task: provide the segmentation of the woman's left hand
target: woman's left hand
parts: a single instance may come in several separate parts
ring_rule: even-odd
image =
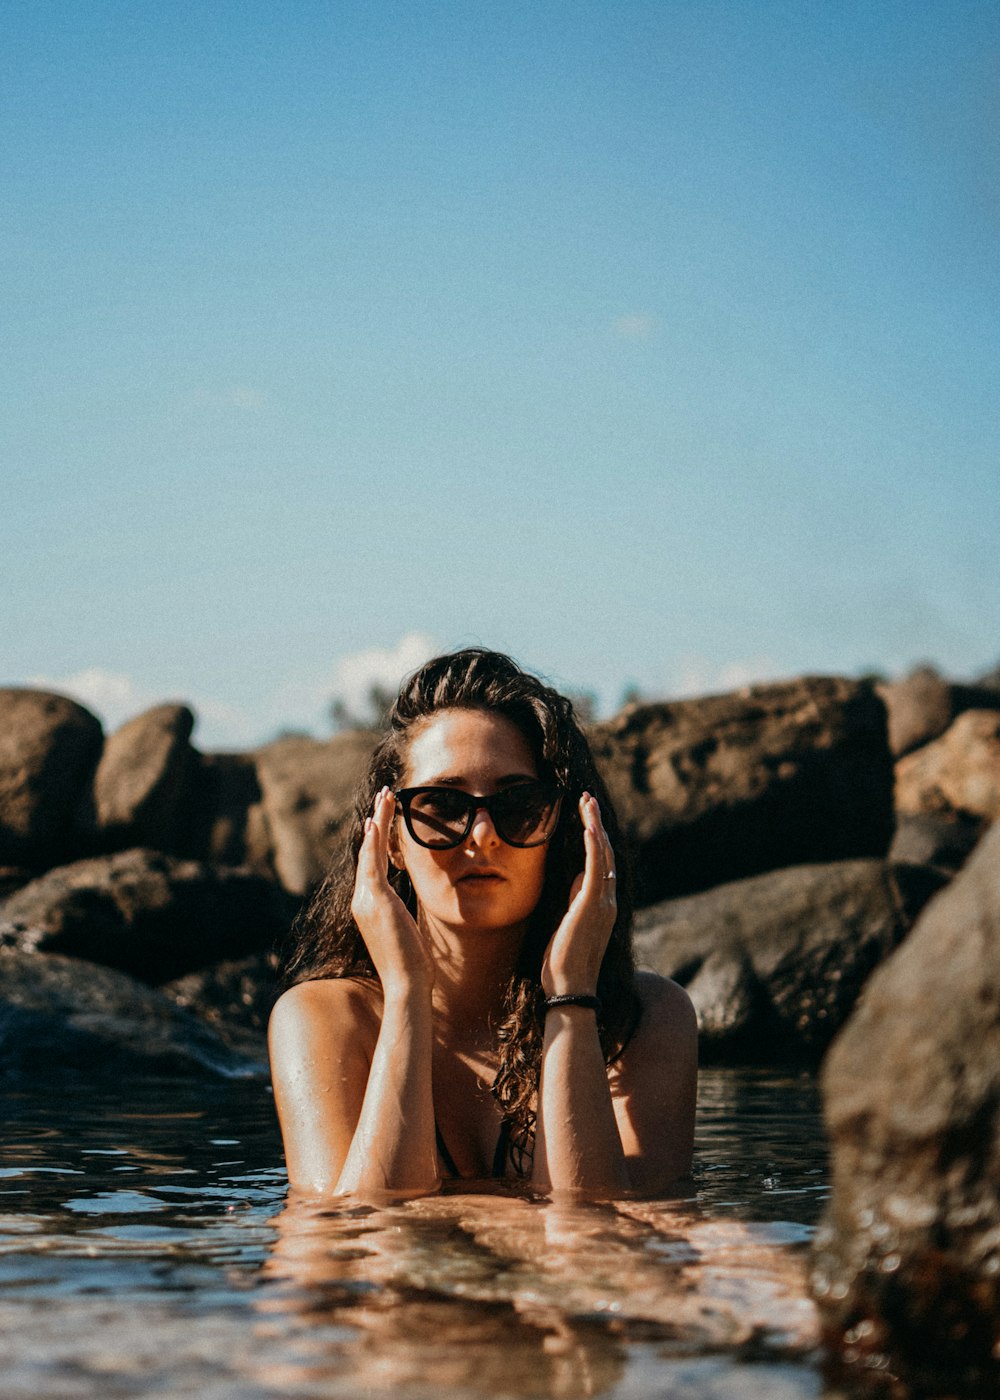
[[[550,941],[543,961],[541,983],[546,996],[595,994],[599,972],[617,915],[616,875],[614,853],[602,823],[598,801],[587,792],[580,799],[579,809],[584,832],[585,862],[584,871],[573,884],[569,907]]]

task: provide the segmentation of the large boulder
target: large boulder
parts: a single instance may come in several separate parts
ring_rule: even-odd
[[[82,825],[94,844],[105,849],[146,846],[165,851],[175,851],[180,838],[182,816],[198,757],[190,742],[195,716],[186,705],[169,703],[157,706],[131,719],[107,738],[93,781],[92,799],[85,803]]]
[[[264,809],[256,762],[253,753],[202,754],[193,776],[179,853],[197,859],[233,866],[244,866],[274,878],[272,839]]]
[[[945,813],[959,813],[993,822],[1000,816],[1000,710],[968,710],[958,717],[941,738],[900,760],[896,769],[896,803],[899,813],[907,815]]]
[[[120,972],[72,958],[0,948],[0,1082],[9,1075],[23,1074],[36,1084],[39,1073],[66,1070],[79,1074],[106,1071],[119,1075],[124,1069],[188,1074],[263,1075],[263,1056],[251,1057],[234,1052],[212,1028],[198,1021],[157,991]]]
[[[884,855],[893,834],[892,765],[887,743],[885,709],[869,685],[844,678],[806,678],[698,700],[629,707],[609,722],[591,727],[591,745],[635,853],[639,900],[644,903],[710,888],[719,883],[795,864]]]
[[[299,896],[307,893],[321,881],[338,841],[342,840],[352,811],[356,789],[378,737],[370,731],[351,730],[323,742],[303,736],[286,736],[258,750],[255,756],[264,812],[272,840],[274,867],[285,889]]]
[[[75,854],[73,826],[75,811],[100,757],[103,740],[101,724],[88,710],[66,697],[28,689],[0,689],[0,865],[23,866],[39,869]]]
[[[822,1076],[825,1115],[832,1146],[832,1196],[814,1245],[813,1288],[829,1345],[857,1367],[894,1372],[902,1382],[929,1386],[919,1393],[993,1395],[1000,1393],[1000,823],[989,831],[954,882],[931,902],[904,944],[870,981],[853,1017],[830,1051]]]
[[[899,942],[910,923],[905,901],[892,869],[883,861],[867,859],[785,869],[723,885],[704,893],[663,902],[638,912],[634,931],[638,964],[685,984],[697,1011],[703,1057],[708,1060],[816,1061],[851,1011],[866,979]]]
[[[1000,708],[1000,691],[984,682],[969,685],[947,681],[931,666],[921,666],[902,679],[879,685],[877,689],[887,708],[889,744],[894,756],[900,757],[940,737],[949,727],[958,715],[972,708]]]
[[[120,969],[153,984],[166,981],[217,961],[264,949],[285,933],[293,912],[286,897],[271,882],[247,870],[215,867],[146,850],[138,849],[87,859],[51,870],[14,894],[0,906],[0,930],[7,945],[66,954]]]

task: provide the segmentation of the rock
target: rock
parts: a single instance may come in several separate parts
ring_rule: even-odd
[[[277,958],[273,952],[261,952],[236,960],[225,961],[164,984],[160,990],[175,1004],[189,1011],[213,1026],[223,1040],[233,1048],[252,1055],[265,1054],[265,1037],[269,1015],[277,994],[276,980]]]
[[[698,1014],[702,1051],[707,1060],[816,1061],[851,1011],[865,979],[899,942],[908,927],[902,899],[886,861],[858,860],[775,871],[644,909],[636,917],[635,940],[638,965],[676,979],[687,987]]]
[[[101,752],[103,735],[100,723],[89,711],[67,697],[28,689],[0,689],[0,865],[24,865],[37,870],[74,854],[73,819],[79,800],[94,771]]]
[[[133,718],[108,737],[94,777],[92,801],[86,804],[81,824],[97,848],[109,849],[144,846],[163,851],[175,852],[181,833],[180,821],[198,756],[189,743],[195,717],[187,705],[161,704]]]
[[[638,895],[641,903],[702,890],[727,881],[794,864],[885,855],[893,830],[891,758],[887,747],[885,709],[868,684],[837,678],[807,678],[699,700],[629,707],[614,719],[590,729],[592,747],[636,856]]]
[[[947,681],[933,667],[925,666],[916,669],[903,679],[880,685],[876,689],[887,707],[889,743],[893,756],[900,757],[940,737],[959,714],[974,708],[1000,708],[1000,695],[995,688],[984,682],[968,685]]]
[[[889,1368],[904,1383],[946,1387],[919,1393],[1000,1394],[1000,823],[989,831],[954,882],[929,905],[904,944],[872,978],[852,1018],[829,1052],[822,1078],[825,1117],[832,1144],[832,1196],[814,1247],[812,1281],[828,1344],[858,1368]]]
[[[188,857],[231,866],[244,866],[273,878],[274,870],[271,833],[264,811],[256,764],[252,753],[201,754],[194,776],[180,853]]]
[[[8,949],[0,950],[0,1077],[22,1073],[34,1083],[41,1072],[66,1069],[79,1073],[143,1069],[155,1072],[263,1076],[265,1062],[234,1053],[214,1031],[174,1005],[167,997],[120,972],[73,958]]]
[[[351,815],[355,792],[378,735],[370,731],[346,731],[325,742],[302,736],[283,737],[257,751],[255,757],[266,819],[272,835],[274,868],[286,890],[298,895],[306,894],[319,883]]]
[[[896,804],[898,812],[904,815],[957,813],[991,822],[1000,817],[1000,710],[970,710],[960,715],[941,738],[899,761],[896,770]]]
[[[934,868],[949,876],[956,874],[984,832],[983,820],[956,813],[937,813],[930,814],[902,815],[899,819],[889,854],[890,863]]]
[[[0,906],[0,928],[8,945],[69,955],[123,970],[152,983],[166,981],[222,959],[265,949],[286,931],[292,912],[284,895],[262,877],[246,870],[214,867],[140,849],[84,860],[54,869],[17,892]]]

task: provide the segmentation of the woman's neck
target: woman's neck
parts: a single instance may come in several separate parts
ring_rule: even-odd
[[[460,931],[428,921],[420,921],[434,948],[436,969],[433,999],[435,1021],[452,1036],[479,1043],[502,1020],[504,997],[517,963],[524,935],[523,925],[508,929],[492,929],[478,932],[464,928]]]

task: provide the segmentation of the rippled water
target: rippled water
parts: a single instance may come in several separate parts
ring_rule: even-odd
[[[556,1206],[495,1185],[377,1209],[354,1202],[323,1209],[288,1202],[270,1094],[257,1082],[197,1085],[164,1079],[96,1088],[83,1082],[0,1095],[5,1127],[0,1154],[0,1390],[5,1400],[197,1396],[212,1400],[276,1400],[280,1397],[401,1397],[405,1400],[605,1396],[620,1400],[802,1400],[824,1394],[815,1351],[815,1315],[804,1290],[805,1248],[826,1193],[816,1091],[809,1076],[717,1068],[702,1073],[695,1184],[682,1200],[612,1206]]]

